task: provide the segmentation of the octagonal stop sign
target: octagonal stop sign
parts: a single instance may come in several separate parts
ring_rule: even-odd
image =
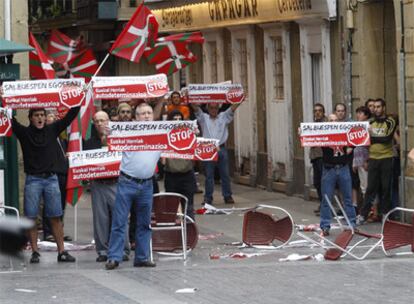
[[[187,150],[191,148],[192,148],[196,141],[196,137],[193,131],[189,128],[173,128],[168,134],[168,143],[173,149],[178,151]]]
[[[217,160],[218,156],[217,148],[215,144],[209,143],[199,143],[196,148],[195,151],[195,158],[201,161],[212,161]]]
[[[62,86],[62,88],[59,92],[59,95],[61,104],[69,108],[80,106],[81,106],[83,102],[85,99],[85,93],[80,86],[73,86],[67,85],[69,86]]]
[[[11,134],[11,122],[7,115],[5,114],[0,114],[0,137],[6,136],[10,136]]]
[[[361,146],[368,145],[369,143],[369,136],[368,131],[364,128],[360,126],[356,126],[352,128],[347,132],[347,136],[348,142],[355,146]]]

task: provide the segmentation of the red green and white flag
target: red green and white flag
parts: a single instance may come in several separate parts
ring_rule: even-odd
[[[68,62],[61,65],[61,69],[58,70],[57,73],[58,76],[64,76],[68,73],[70,74],[70,78],[79,77],[83,77],[87,83],[91,80],[91,78],[94,74],[98,68],[98,64],[93,52],[90,48],[87,48],[79,54],[79,55]]]
[[[150,64],[155,64],[158,72],[168,74],[166,75],[172,74],[177,71],[198,60],[197,58],[193,53],[187,49],[187,44],[182,42],[163,41],[165,42],[159,42],[155,44],[154,48],[147,49],[144,53]]]
[[[138,63],[144,51],[148,45],[153,46],[158,34],[158,23],[155,17],[148,8],[141,4],[137,9],[121,33],[118,37],[109,51],[113,55],[124,58],[130,61]]]
[[[182,33],[170,35],[163,37],[158,37],[157,42],[171,41],[175,42],[194,43],[200,43],[200,44],[204,43],[204,38],[201,32],[197,31],[199,32]]]
[[[81,151],[82,149],[82,138],[86,140],[90,138],[92,125],[92,118],[95,112],[93,101],[93,96],[92,91],[90,88],[86,94],[86,101],[84,106],[82,106],[77,118],[73,121],[68,129],[69,138],[68,145],[68,152]],[[74,183],[74,182],[68,179],[67,184],[67,189],[66,202],[73,206],[77,203],[83,192],[82,185],[78,182]]]
[[[29,44],[36,50],[29,52],[29,63],[30,79],[55,79],[55,72],[48,57],[45,54],[39,45],[35,38],[31,32],[29,32]]]
[[[52,30],[51,33],[47,52],[49,57],[55,62],[62,64],[66,63],[70,61],[79,55],[83,47],[83,44],[80,38],[74,40],[57,30]]]

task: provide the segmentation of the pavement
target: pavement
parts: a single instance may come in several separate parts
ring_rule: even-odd
[[[279,250],[261,250],[249,248],[240,248],[233,244],[241,241],[243,214],[238,211],[228,215],[196,215],[196,221],[199,229],[200,239],[196,248],[185,262],[179,258],[154,255],[158,267],[150,269],[134,268],[131,261],[122,263],[118,269],[106,272],[103,263],[95,263],[96,253],[91,247],[92,235],[92,217],[89,194],[85,193],[76,209],[69,206],[65,216],[65,233],[74,237],[75,209],[77,214],[77,240],[69,245],[84,246],[86,250],[70,251],[78,260],[72,264],[57,264],[55,251],[41,251],[41,262],[36,265],[29,264],[30,251],[25,251],[22,258],[11,258],[0,255],[0,303],[146,303],[150,304],[171,303],[330,303],[412,303],[414,296],[414,260],[412,256],[385,257],[381,250],[377,249],[365,261],[358,261],[346,256],[338,261],[323,261],[313,258],[325,252],[319,247],[295,242]],[[318,203],[304,200],[300,198],[233,184],[235,207],[252,207],[259,203],[282,207],[290,212],[296,224],[304,225],[317,224],[320,219],[312,214]],[[226,208],[220,195],[217,185],[214,199],[216,208]],[[294,261],[281,261],[292,254],[307,256],[308,260]],[[378,232],[380,228],[377,223],[362,226],[365,231]],[[196,208],[201,208],[202,194],[196,194]],[[331,239],[340,232],[333,229]],[[231,258],[232,253],[245,258]],[[188,293],[176,293],[182,288]],[[301,240],[295,235],[291,241]]]

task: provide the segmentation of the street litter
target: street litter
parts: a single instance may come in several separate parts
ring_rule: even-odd
[[[240,259],[249,258],[253,257],[266,255],[266,253],[248,253],[236,252],[236,253],[220,255],[218,254],[210,254],[210,259],[214,260],[219,259],[229,259],[227,258]]]
[[[289,255],[285,258],[281,258],[280,257],[279,262],[294,261],[309,260],[324,261],[324,257],[323,255],[319,253],[314,255],[301,255],[294,253]]]
[[[176,293],[194,293],[199,289],[195,288],[182,288],[184,289],[179,289],[174,292]]]
[[[209,234],[199,234],[199,240],[210,240],[215,239],[219,237],[224,235],[224,233],[213,233]]]
[[[15,289],[15,291],[27,293],[37,293],[37,292],[36,290],[26,289]]]
[[[90,250],[92,250],[96,247],[92,244],[80,245],[67,242],[64,242],[64,244],[65,250],[70,251]],[[38,246],[41,251],[55,251],[57,250],[57,246],[55,242],[41,241],[39,243],[38,241]]]
[[[228,215],[234,212],[235,211],[245,211],[249,209],[250,208],[217,208],[212,205],[208,204],[206,204],[201,208],[196,210],[196,213],[200,215],[207,214],[224,214]]]

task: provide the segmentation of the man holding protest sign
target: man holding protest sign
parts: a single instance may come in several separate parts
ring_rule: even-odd
[[[93,226],[96,251],[98,255],[96,262],[107,262],[107,255],[111,224],[111,217],[115,203],[115,198],[118,178],[102,178],[100,179],[95,179],[91,181],[91,193],[93,220]],[[84,150],[99,149],[107,145],[107,132],[109,117],[107,113],[103,111],[97,111],[93,117],[94,129],[91,138],[84,143],[83,146]],[[128,261],[130,252],[128,238],[125,238],[124,254],[122,258],[123,261]]]
[[[107,270],[112,270],[118,267],[122,258],[129,212],[132,204],[136,205],[135,258],[134,261],[134,267],[154,267],[157,265],[150,260],[151,222],[151,215],[153,195],[153,185],[152,178],[158,161],[161,155],[161,151],[141,151],[137,152],[123,152],[121,163],[113,214],[108,253],[108,261],[105,266]],[[155,117],[159,118],[162,103],[158,102],[154,111],[150,105],[146,103],[139,104],[136,109],[136,119],[139,121],[153,121]]]
[[[75,258],[64,250],[63,233],[63,228],[61,217],[63,214],[58,179],[56,174],[57,170],[57,149],[59,149],[57,139],[60,133],[66,129],[77,115],[81,107],[77,106],[70,109],[64,118],[46,126],[46,114],[45,109],[41,108],[30,109],[29,114],[30,125],[26,127],[22,125],[13,116],[12,123],[12,128],[14,133],[20,142],[23,154],[24,168],[26,175],[24,194],[24,209],[25,215],[29,218],[35,219],[38,215],[41,198],[43,196],[45,212],[46,216],[50,218],[51,227],[58,249],[58,262],[75,262]],[[30,229],[30,240],[32,248],[32,252],[30,263],[40,263],[37,242],[37,228]]]
[[[381,188],[381,198],[379,199],[378,216],[385,214],[391,209],[391,190],[393,154],[393,139],[397,124],[394,118],[386,114],[386,102],[382,99],[377,99],[374,103],[374,116],[370,121],[370,127],[371,145],[369,149],[368,174],[368,183],[361,213],[358,219],[358,224],[363,224],[367,218],[371,208],[372,202]]]
[[[347,215],[352,225],[355,225],[355,216],[356,218],[355,210],[352,203],[352,182],[349,168],[349,164],[351,160],[352,148],[345,146],[340,146],[336,147],[322,147],[323,157],[323,170],[321,182],[322,201],[320,214],[321,218],[320,223],[320,227],[324,236],[328,236],[330,229],[330,223],[332,215],[331,210],[326,199],[332,200],[335,190],[337,184],[338,186],[343,198],[344,208]],[[328,122],[334,122],[339,121],[335,113],[328,116]]]
[[[226,204],[233,204],[235,203],[232,197],[231,187],[228,164],[228,155],[225,146],[228,136],[228,126],[234,117],[234,113],[241,103],[232,104],[230,108],[223,112],[219,113],[220,103],[208,103],[207,106],[208,114],[203,112],[197,104],[192,104],[197,120],[201,126],[202,132],[204,138],[210,138],[219,140],[220,147],[218,161],[216,162],[211,161],[205,162],[205,172],[206,176],[205,183],[205,195],[203,204],[212,204],[213,200],[214,184],[214,171],[216,164],[218,167],[220,176],[222,183],[222,194]]]

